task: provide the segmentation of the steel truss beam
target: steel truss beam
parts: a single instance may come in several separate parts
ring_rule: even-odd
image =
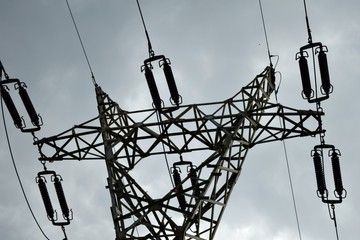
[[[134,239],[213,239],[231,193],[240,174],[242,165],[249,149],[258,144],[304,136],[312,136],[324,132],[319,128],[322,112],[299,110],[268,102],[274,87],[273,69],[268,67],[234,96],[222,102],[186,105],[175,108],[167,108],[159,112],[153,109],[138,111],[123,111],[98,85],[96,88],[99,116],[52,137],[44,138],[35,142],[41,152],[40,161],[77,160],[105,160],[109,175],[108,186],[112,202],[112,212],[117,240]],[[164,157],[172,163],[178,162],[168,171],[175,176],[175,169],[182,170],[183,179],[170,185],[170,190],[160,198],[153,198],[134,178],[132,174],[141,162],[155,159],[155,164],[164,164],[160,159]],[[187,168],[188,174],[183,170]]]

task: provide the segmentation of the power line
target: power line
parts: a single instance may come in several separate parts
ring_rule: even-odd
[[[306,0],[303,0],[304,9],[306,21],[307,30],[308,34],[308,43],[312,43],[312,38],[310,26],[309,22],[307,9]]]
[[[294,210],[295,215],[297,224],[297,226],[299,237],[300,240],[302,239],[301,232],[300,223],[298,215],[297,207],[295,197],[294,188],[293,186],[291,173],[289,161],[288,157],[287,150],[285,142],[285,140],[282,141],[283,145],[286,162],[287,170],[290,186],[291,191],[292,199]]]
[[[148,44],[149,57],[151,57],[155,55],[154,51],[153,51],[149,35],[147,29],[144,18],[142,12],[141,7],[139,1],[140,0],[137,0],[137,4],[141,18],[142,22],[145,32]]]
[[[20,186],[22,193],[24,197],[29,210],[36,224],[43,235],[47,240],[49,240],[49,239],[41,227],[33,211],[29,202],[23,186],[21,178],[18,171],[16,163],[14,157],[13,153],[9,136],[7,128],[7,126],[5,118],[3,104],[3,100],[1,96],[1,108],[3,123],[7,142],[9,151],[14,169]]]
[[[259,0],[259,4],[261,15],[263,28],[265,37],[266,43],[270,64],[272,67],[272,64],[270,50],[268,38],[266,28],[264,17],[261,1],[262,0]]]
[[[297,208],[296,201],[293,184],[289,161],[288,155],[287,153],[287,149],[286,145],[285,140],[282,140],[284,153],[285,157],[287,170],[290,187],[292,199],[293,206],[296,220],[298,233],[299,237],[300,240],[302,239],[301,232],[300,223]],[[279,116],[279,123],[281,128],[283,128],[283,125]],[[277,104],[278,102],[277,91],[275,91],[275,96]]]
[[[97,85],[93,72],[90,62],[85,49],[82,39],[80,34],[76,23],[70,6],[68,2],[68,0],[65,0],[70,14],[71,16],[72,21],[74,26],[79,40],[84,54],[85,58],[91,74],[92,81],[95,86],[97,86]]]
[[[283,142],[283,146],[286,162],[288,176],[291,192],[293,205],[296,219],[297,226],[299,237],[300,240],[302,239],[301,234],[299,219],[297,209],[294,191],[291,174],[289,162],[286,145],[284,139]],[[268,57],[270,62],[270,66],[272,67],[272,63],[271,59],[272,55],[271,56],[268,38],[266,28],[263,10],[261,2],[261,0],[258,0],[261,14],[263,28],[265,37],[268,54]],[[275,95],[277,103],[278,103],[277,95],[277,91],[276,89],[275,94]],[[283,128],[282,122],[281,121],[279,117],[280,127]]]

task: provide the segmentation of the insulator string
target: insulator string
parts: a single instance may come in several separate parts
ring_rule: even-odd
[[[36,224],[43,235],[47,240],[49,240],[49,239],[43,230],[38,221],[35,215],[29,202],[25,191],[23,186],[21,178],[19,174],[15,160],[13,153],[9,136],[6,123],[3,105],[3,101],[1,97],[0,103],[1,101],[1,110],[4,128],[8,146],[9,151],[12,162],[18,181],[23,195],[26,203],[31,214]]]
[[[68,0],[65,0],[70,14],[71,18],[77,34],[79,40],[84,54],[85,58],[91,74],[92,81],[95,87],[97,85],[93,72],[90,62],[85,49],[82,39],[80,34],[76,23],[70,6],[68,2]]]

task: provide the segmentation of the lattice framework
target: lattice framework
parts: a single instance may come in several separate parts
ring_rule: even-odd
[[[249,149],[258,144],[304,136],[313,136],[322,132],[319,127],[322,113],[309,110],[298,110],[269,102],[270,95],[275,90],[273,69],[268,67],[235,95],[225,101],[181,106],[177,108],[165,108],[160,112],[153,109],[137,111],[125,111],[104,92],[99,85],[96,88],[99,116],[57,135],[36,141],[41,153],[40,161],[78,160],[105,160],[109,176],[108,183],[112,204],[112,214],[117,240],[130,239],[213,239],[230,196],[241,171],[242,165]],[[177,166],[182,172],[181,183],[170,185],[168,192],[159,198],[154,198],[133,178],[133,173],[143,160],[163,159],[165,155],[170,165],[177,162],[170,174],[174,174],[174,170]],[[194,168],[195,174],[186,173],[190,166]],[[157,164],[163,164],[163,161],[155,160]],[[185,161],[179,161],[180,155]],[[305,127],[305,123],[310,127]]]

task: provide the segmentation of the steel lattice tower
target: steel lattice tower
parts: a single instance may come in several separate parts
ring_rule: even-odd
[[[272,103],[268,100],[275,88],[274,70],[269,66],[232,97],[224,101],[200,104],[185,105],[171,108],[164,108],[160,111],[153,109],[134,111],[125,111],[104,92],[100,86],[95,86],[99,115],[60,134],[35,141],[41,153],[39,161],[88,160],[101,159],[105,161],[108,172],[108,187],[111,198],[111,210],[115,228],[116,240],[135,239],[213,239],[233,189],[240,174],[248,150],[258,144],[304,136],[312,136],[324,132],[321,128],[321,112],[306,110],[299,110]],[[168,164],[168,168],[171,178],[169,190],[162,197],[154,198],[142,187],[132,174],[137,167],[141,167],[140,162],[154,160],[155,164],[163,164],[164,155]]]

